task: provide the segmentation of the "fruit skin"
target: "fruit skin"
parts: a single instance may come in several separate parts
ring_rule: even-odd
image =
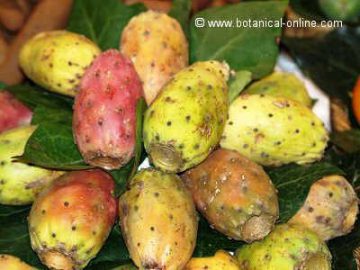
[[[45,32],[38,34],[25,43],[20,52],[19,57],[19,63],[26,76],[38,84],[51,91],[70,96],[75,96],[78,91],[78,86],[83,75],[86,69],[100,52],[98,46],[84,36],[71,32],[58,30]]]
[[[116,50],[108,50],[97,57],[91,66],[89,67],[81,81],[80,91],[75,100],[73,123],[73,129],[77,145],[85,161],[89,164],[107,169],[116,169],[121,167],[127,163],[134,155],[136,122],[136,107],[137,101],[142,95],[142,88],[140,80],[130,60],[123,56]]]
[[[278,216],[279,211],[278,206],[277,192],[268,176],[260,166],[234,151],[219,149],[214,152],[202,163],[184,173],[182,177],[186,185],[191,192],[197,208],[214,228],[231,238],[248,242],[262,239],[271,231]]]
[[[289,223],[298,224],[311,230],[317,233],[319,237],[326,241],[349,233],[352,229],[355,223],[358,212],[358,198],[353,188],[344,177],[337,175],[330,175],[332,176],[327,176],[315,182],[311,187],[305,202],[301,209],[290,219]]]
[[[212,270],[240,270],[237,260],[234,258],[228,253],[222,250],[220,250],[216,252],[214,256],[210,257],[198,258],[192,258],[189,262],[185,267],[184,270],[205,270],[203,269]]]
[[[267,166],[280,166],[288,163],[307,164],[321,159],[328,140],[328,134],[321,121],[310,109],[297,102],[283,98],[266,95],[240,95],[231,105],[229,111],[229,117],[220,143],[223,148],[235,150],[259,164]]]
[[[100,170],[89,170],[85,171],[76,171],[70,172],[61,177],[49,188],[41,193],[34,203],[31,210],[29,218],[29,227],[32,249],[36,251],[43,264],[47,265],[51,269],[71,270],[83,269],[93,257],[94,258],[104,243],[112,228],[117,215],[117,201],[113,194],[114,190],[114,183],[110,175]]]
[[[294,225],[283,224],[277,226],[264,240],[255,242],[251,244],[242,247],[235,252],[240,265],[240,269],[253,270],[301,270],[312,269],[331,270],[331,255],[326,245],[315,233],[300,226]]]
[[[360,75],[357,80],[356,84],[353,90],[352,103],[352,107],[357,121],[360,125]]]
[[[298,79],[295,75],[291,73],[279,72],[274,72],[274,73],[252,84],[248,87],[244,93],[249,94],[266,94],[271,96],[288,98],[299,102],[305,106],[312,108],[312,101],[303,82]]]
[[[151,104],[162,88],[170,79],[176,73],[188,65],[188,44],[184,33],[179,23],[174,19],[164,13],[156,12],[150,10],[132,18],[125,28],[122,34],[120,47],[122,53],[131,59],[143,83],[145,97],[147,104]]]
[[[20,156],[23,154],[27,141],[36,128],[35,126],[24,126],[9,130],[8,130],[0,134],[0,204],[11,205],[24,205],[32,203],[39,192],[49,185],[58,177],[64,173],[60,171],[53,171],[19,162],[13,162],[13,157]]]
[[[168,174],[151,168],[139,171],[129,183],[129,190],[120,197],[119,206],[119,213],[121,230],[132,259],[137,266],[141,269],[160,269],[173,270],[182,269],[190,259],[194,249],[196,241],[198,221],[194,205],[192,201],[191,197],[180,178],[174,174]]]
[[[143,134],[145,147],[152,163],[158,168],[164,171],[171,172],[181,172],[202,162],[215,147],[218,143],[222,134],[226,120],[228,107],[226,82],[229,74],[229,69],[226,64],[215,61],[208,61],[206,62],[198,62],[176,74],[173,78],[164,88],[158,97],[145,113]]]
[[[322,11],[331,19],[341,20],[348,21],[360,16],[360,2],[357,0],[319,0],[319,5]]]
[[[37,269],[33,267],[20,260],[20,259],[14,256],[5,254],[0,254],[0,269],[7,270],[35,270]]]
[[[32,116],[32,111],[19,101],[10,93],[6,91],[0,91],[0,133],[6,130],[14,128],[20,126],[30,124]]]

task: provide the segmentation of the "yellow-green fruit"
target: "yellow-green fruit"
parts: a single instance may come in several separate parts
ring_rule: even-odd
[[[86,69],[100,52],[98,46],[84,36],[74,33],[66,31],[50,31],[48,32],[43,32],[35,36],[25,43],[20,52],[19,59],[20,66],[26,75],[28,77],[36,83],[51,91],[71,96],[75,96],[78,91],[78,86],[83,75]]]
[[[276,227],[272,233],[267,236],[264,240],[247,245],[242,247],[235,252],[240,265],[240,269],[253,270],[331,270],[331,255],[325,243],[313,232],[301,226],[284,224]]]
[[[0,254],[0,269],[3,270],[35,270],[37,269],[33,267],[20,260],[20,259],[14,256],[4,254]]]
[[[310,229],[315,232],[324,240],[329,240],[333,238],[347,234],[351,231],[355,223],[358,212],[358,198],[353,188],[344,177],[337,175],[331,175],[323,178],[315,182],[311,187],[309,193],[303,206],[291,219],[288,223],[295,223]]]
[[[147,169],[138,172],[129,184],[129,190],[120,197],[119,206],[119,215],[122,232],[132,259],[137,266],[141,269],[158,269],[175,270],[182,269],[190,259],[194,249],[196,241],[198,223],[195,208],[190,195],[186,189],[183,183],[177,175],[173,174],[169,174],[153,169]]]
[[[122,53],[127,56],[132,60],[137,71],[143,83],[144,94],[147,104],[151,104],[162,88],[170,79],[176,73],[188,65],[188,44],[184,33],[180,25],[177,21],[166,14],[149,10],[138,15],[132,18],[123,31],[120,45]]]
[[[242,95],[235,100],[231,105],[229,111],[229,117],[220,143],[223,148],[235,150],[252,160],[262,165],[269,166],[279,166],[292,162],[300,164],[310,163],[321,159],[328,140],[328,134],[321,121],[309,108],[295,101],[280,97],[275,97],[261,94],[259,95]]]
[[[305,86],[294,74],[288,73],[278,72],[274,72],[274,73],[254,83],[243,92],[246,94],[265,94],[278,97],[282,97],[294,100],[299,102],[308,107],[312,107],[312,101],[307,91]]]
[[[20,156],[22,155],[26,144],[29,138],[36,128],[35,126],[24,126],[6,131],[0,134],[0,204],[11,205],[24,205],[32,203],[39,192],[49,185],[58,177],[64,173],[59,171],[53,171],[33,166],[19,162],[13,162],[13,157]]]
[[[217,61],[209,61],[205,62],[198,62],[176,74],[171,81],[167,84],[158,97],[146,112],[144,122],[144,140],[145,148],[149,155],[150,159],[155,166],[163,171],[174,172],[181,172],[202,162],[215,147],[219,143],[224,127],[227,115],[228,108],[227,93],[227,86],[226,82],[229,74],[229,68],[225,63],[221,63]]]
[[[222,250],[220,250],[216,252],[214,256],[210,257],[198,258],[192,258],[189,262],[185,267],[184,270],[236,270],[240,270],[237,260],[234,258],[228,253]]]

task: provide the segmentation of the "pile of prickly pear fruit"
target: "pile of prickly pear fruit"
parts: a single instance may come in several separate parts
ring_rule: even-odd
[[[22,227],[26,226],[26,243],[22,248],[28,250],[17,253],[16,240],[4,249],[1,243],[7,236],[0,230],[0,270],[44,269],[65,270],[101,269],[188,270],[331,270],[335,257],[327,246],[329,240],[357,231],[358,199],[355,189],[336,165],[324,162],[331,134],[322,121],[312,110],[313,100],[303,82],[291,73],[275,72],[263,78],[253,76],[249,86],[237,90],[236,98],[230,102],[229,97],[237,79],[234,74],[240,69],[225,57],[213,57],[197,60],[189,59],[192,38],[184,30],[183,22],[162,12],[144,11],[128,19],[117,39],[118,48],[104,48],[94,39],[66,30],[43,32],[29,39],[19,53],[19,65],[31,83],[42,87],[24,94],[24,89],[10,86],[0,93],[0,205],[0,224],[3,215],[14,223],[17,215],[5,211],[18,211]],[[292,195],[298,193],[293,199],[283,192],[285,186]],[[25,95],[34,95],[29,102]],[[295,170],[300,171],[295,178]]]

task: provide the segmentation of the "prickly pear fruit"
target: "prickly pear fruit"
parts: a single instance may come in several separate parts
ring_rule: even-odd
[[[311,187],[305,202],[301,209],[293,216],[289,222],[299,224],[315,232],[324,240],[329,240],[333,238],[347,234],[351,231],[355,223],[358,212],[358,201],[357,196],[353,188],[344,177],[337,175],[331,175],[323,178],[315,182]]]
[[[113,195],[114,189],[114,183],[110,175],[100,170],[90,170],[86,171],[77,171],[71,172],[61,177],[48,189],[43,191],[35,201],[32,207],[29,218],[29,228],[32,248],[38,255],[43,263],[51,269],[62,270],[72,270],[83,269],[93,257],[94,258],[104,243],[109,234],[117,216],[117,201]]]
[[[9,130],[8,130],[0,134],[0,204],[13,205],[23,205],[32,203],[39,192],[52,183],[57,178],[64,172],[58,171],[53,171],[33,166],[19,162],[13,162],[13,157],[22,155],[27,141],[36,128],[33,126],[24,126]]]
[[[176,74],[174,78],[168,83],[155,101],[148,109],[145,114],[144,123],[144,140],[145,148],[149,155],[150,159],[154,165],[162,170],[170,172],[181,172],[202,162],[215,147],[218,143],[224,128],[227,115],[228,104],[227,99],[227,87],[226,83],[229,73],[228,65],[215,61],[208,61],[206,62],[198,62]]]
[[[33,267],[20,260],[20,259],[14,256],[4,254],[0,254],[0,269],[5,270],[35,270],[37,269]]]
[[[197,208],[206,218],[214,228],[231,238],[250,242],[264,238],[272,229],[278,216],[278,203],[276,191],[270,179],[261,166],[260,166],[234,151],[219,149],[214,152],[202,163],[184,173],[182,177],[186,185],[191,192]]]
[[[355,19],[360,16],[360,1],[356,0],[319,0],[319,4],[320,8],[325,14],[328,18],[336,20],[343,20],[348,21],[354,19]]]
[[[20,126],[29,124],[31,122],[32,114],[31,110],[24,105],[19,101],[10,93],[6,91],[0,91],[0,133],[6,130],[14,128]]]
[[[77,145],[85,161],[89,164],[107,169],[114,169],[122,167],[133,157],[135,145],[136,113],[136,105],[137,101],[142,95],[142,88],[140,80],[130,60],[123,56],[116,50],[109,50],[99,55],[86,72],[81,81],[80,91],[75,100],[73,123],[73,128]]]
[[[78,86],[83,75],[86,69],[100,52],[98,46],[84,36],[74,33],[66,31],[50,31],[48,32],[43,32],[35,36],[25,43],[20,52],[19,57],[20,66],[26,75],[36,83],[46,88],[51,91],[71,96],[75,96],[78,91]]]
[[[310,269],[323,270],[331,270],[331,255],[325,243],[313,232],[300,226],[283,224],[284,225],[278,225],[264,240],[255,242],[251,244],[244,246],[236,251],[236,256],[240,265],[240,269],[253,270],[306,270]]]
[[[166,14],[152,11],[146,11],[137,16],[133,17],[123,31],[120,45],[122,53],[127,56],[132,60],[137,71],[143,83],[144,93],[147,104],[151,104],[162,88],[169,80],[176,73],[188,65],[188,43],[180,25],[177,21]]]
[[[248,87],[244,93],[249,94],[266,94],[271,96],[288,98],[299,102],[305,106],[310,107],[312,106],[312,101],[303,82],[298,79],[295,75],[291,73],[279,72],[274,72],[274,73],[252,84]]]
[[[205,270],[203,269],[210,270],[240,270],[237,260],[234,258],[228,253],[222,250],[218,250],[213,257],[196,258],[192,258],[189,262],[185,267],[184,270]]]
[[[168,174],[152,169],[146,169],[137,173],[133,179],[129,182],[129,190],[120,197],[119,208],[120,224],[123,235],[131,257],[135,264],[141,269],[160,269],[173,270],[182,269],[190,259],[195,246],[197,231],[197,218],[195,208],[190,195],[179,177],[174,174]]]
[[[310,109],[297,102],[280,97],[274,97],[260,94],[262,95],[242,95],[231,104],[229,111],[229,116],[220,145],[224,148],[235,150],[252,160],[262,165],[269,166],[279,166],[285,164],[294,162],[300,164],[304,164],[313,162],[322,158],[328,139],[328,134],[321,121]]]

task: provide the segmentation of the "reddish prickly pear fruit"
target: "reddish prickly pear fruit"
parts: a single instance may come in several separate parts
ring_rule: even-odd
[[[234,151],[219,149],[214,152],[202,163],[196,167],[186,172],[182,175],[184,182],[191,192],[197,208],[216,229],[231,238],[248,242],[259,240],[263,238],[270,233],[278,216],[278,205],[277,192],[268,176],[262,168],[262,167]]]
[[[308,195],[304,204],[288,223],[294,223],[310,229],[315,232],[324,240],[329,240],[349,233],[354,226],[358,212],[358,198],[352,186],[344,177],[337,175],[330,175],[332,176],[327,176],[315,182],[311,187]]]
[[[114,169],[122,167],[133,157],[135,144],[136,114],[136,105],[137,101],[142,95],[142,89],[141,82],[130,60],[123,56],[116,50],[108,50],[97,57],[87,71],[81,81],[80,92],[76,97],[74,110],[73,127],[76,142],[80,151],[86,162],[92,165],[108,169]]]
[[[107,238],[114,223],[117,215],[117,201],[113,195],[114,189],[114,183],[110,175],[100,170],[89,170],[85,171],[77,171],[71,172],[61,177],[48,189],[43,191],[35,201],[32,207],[29,218],[29,228],[32,248],[38,255],[43,263],[51,269],[66,270],[74,270],[83,269],[91,259],[95,257]]]
[[[137,266],[141,269],[159,269],[174,270],[183,269],[186,264],[190,259],[195,246],[198,222],[194,204],[189,193],[180,178],[174,174],[169,174],[153,169],[146,169],[137,173],[131,180],[129,184],[129,190],[122,195],[119,200],[119,209],[120,225],[128,248],[132,259]]]
[[[31,110],[24,105],[19,101],[10,93],[6,91],[0,91],[0,132],[2,132],[9,129],[28,124],[31,122],[32,114]]]
[[[1,254],[0,257],[0,269],[5,270],[36,270],[36,268],[32,267],[19,259],[19,258],[9,255]]]

